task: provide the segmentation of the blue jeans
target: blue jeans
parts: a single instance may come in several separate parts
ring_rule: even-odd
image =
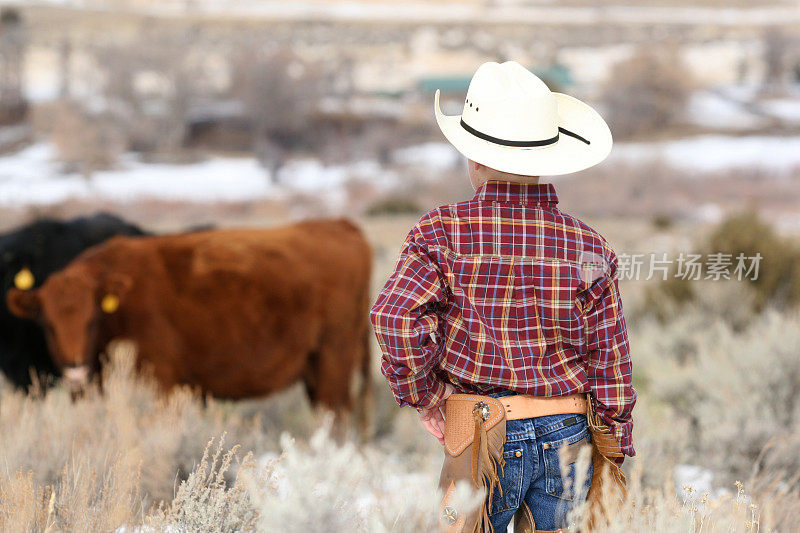
[[[586,416],[574,414],[561,414],[532,418],[506,421],[507,436],[504,451],[505,468],[500,483],[502,490],[495,490],[489,516],[495,532],[500,533],[505,531],[518,508],[525,502],[531,510],[537,530],[553,530],[567,527],[567,513],[576,504],[584,500],[591,482],[592,467],[590,462],[585,484],[582,488],[572,486],[575,475],[575,454],[582,444],[589,444],[591,439]],[[565,465],[566,478],[562,478],[560,460],[559,447],[571,445],[567,450],[569,465]],[[509,390],[488,395],[494,397],[503,397],[514,393]]]

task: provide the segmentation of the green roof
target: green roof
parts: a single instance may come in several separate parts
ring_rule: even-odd
[[[451,76],[449,77],[424,77],[419,80],[418,87],[422,92],[434,92],[438,89],[445,93],[466,93],[472,76]],[[541,68],[531,68],[530,70],[549,85],[551,89],[568,87],[574,83],[570,70],[563,65],[558,64],[554,64],[547,67]]]
[[[428,77],[420,79],[418,86],[422,91],[429,92],[434,92],[438,89],[445,93],[450,92],[466,92],[470,81],[472,77]]]

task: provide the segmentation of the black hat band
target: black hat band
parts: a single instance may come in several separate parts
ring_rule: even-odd
[[[479,138],[499,145],[517,147],[531,147],[544,146],[556,143],[559,139],[561,133],[572,137],[589,145],[590,141],[581,136],[562,127],[558,127],[558,131],[557,135],[549,139],[529,141],[515,141],[502,139],[491,136],[473,128],[464,122],[463,117],[460,121],[461,126],[469,133]]]

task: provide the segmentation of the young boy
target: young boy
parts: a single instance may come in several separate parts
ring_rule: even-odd
[[[566,527],[566,512],[585,496],[589,486],[572,487],[570,477],[562,478],[562,468],[575,476],[576,447],[598,439],[596,429],[587,418],[595,416],[613,445],[603,445],[603,456],[621,465],[622,453],[633,456],[631,415],[635,401],[626,329],[617,283],[617,258],[608,244],[596,231],[558,209],[554,186],[540,183],[538,176],[573,173],[601,162],[609,154],[613,140],[607,125],[597,112],[577,99],[550,91],[542,81],[516,62],[482,64],[471,80],[462,116],[445,116],[440,112],[438,90],[435,99],[436,121],[447,139],[468,159],[469,178],[477,194],[469,201],[439,207],[424,215],[406,237],[395,270],[372,307],[371,318],[382,352],[382,370],[399,405],[416,407],[424,427],[446,447],[441,489],[446,490],[440,524],[448,531],[473,530],[504,531],[518,510],[527,518],[527,530],[546,531]],[[488,491],[486,506],[477,516],[466,516],[448,503],[454,480],[468,478]],[[447,399],[447,418],[442,414]]]

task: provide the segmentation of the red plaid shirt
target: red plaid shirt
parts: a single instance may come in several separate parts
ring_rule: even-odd
[[[439,404],[448,381],[459,391],[484,394],[509,389],[526,395],[553,396],[591,392],[598,411],[628,456],[634,454],[631,438],[633,407],[637,396],[631,384],[631,366],[626,328],[617,282],[617,258],[608,244],[597,232],[557,208],[557,197],[552,184],[523,184],[490,181],[479,188],[473,200],[440,207],[424,215],[405,239],[395,270],[371,309],[371,319],[383,354],[382,369],[399,404],[419,408]],[[592,276],[581,275],[581,266],[588,256],[606,264]]]

